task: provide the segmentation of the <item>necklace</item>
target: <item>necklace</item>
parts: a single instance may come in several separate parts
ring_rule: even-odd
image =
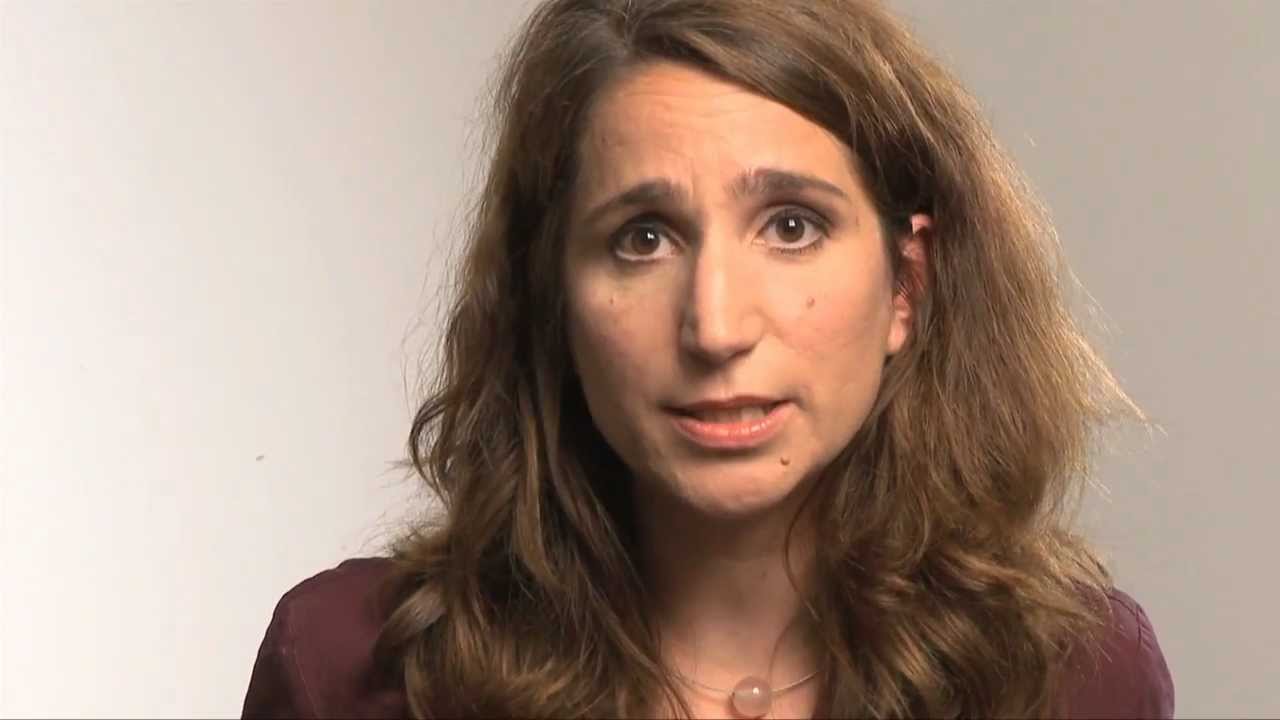
[[[817,669],[796,681],[776,689],[771,688],[766,680],[753,676],[747,676],[731,689],[718,688],[702,683],[673,670],[676,675],[685,682],[703,689],[723,695],[729,695],[732,707],[743,718],[762,718],[770,712],[774,697],[800,686],[817,675]]]

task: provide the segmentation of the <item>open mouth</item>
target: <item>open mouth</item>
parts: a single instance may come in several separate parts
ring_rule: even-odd
[[[747,423],[762,420],[784,401],[729,408],[705,409],[693,410],[676,408],[676,412],[683,416],[692,418],[704,423],[725,424],[732,424]]]
[[[694,443],[707,448],[727,450],[742,450],[764,446],[780,433],[795,407],[786,400],[728,408],[675,409],[672,413],[674,424],[681,434]]]

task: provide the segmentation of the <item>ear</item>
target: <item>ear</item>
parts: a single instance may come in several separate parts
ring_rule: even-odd
[[[887,355],[893,355],[901,350],[910,334],[915,316],[915,302],[926,289],[925,285],[928,274],[927,241],[932,231],[932,218],[925,214],[915,214],[910,218],[911,232],[898,240],[898,251],[901,257],[901,264],[898,277],[893,278],[892,316],[887,346]]]

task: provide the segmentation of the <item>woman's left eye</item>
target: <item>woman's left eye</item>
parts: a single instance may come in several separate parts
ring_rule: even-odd
[[[826,239],[829,229],[826,221],[815,213],[795,207],[783,209],[770,217],[763,232],[774,235],[777,239],[773,246],[773,250],[786,254],[801,254],[818,250]]]

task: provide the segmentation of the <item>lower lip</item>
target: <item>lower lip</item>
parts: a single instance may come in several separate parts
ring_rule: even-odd
[[[792,403],[784,401],[774,406],[764,417],[738,422],[721,423],[704,421],[690,416],[677,413],[673,414],[673,419],[677,427],[687,438],[704,447],[716,449],[749,449],[765,444],[780,432],[792,412]]]

